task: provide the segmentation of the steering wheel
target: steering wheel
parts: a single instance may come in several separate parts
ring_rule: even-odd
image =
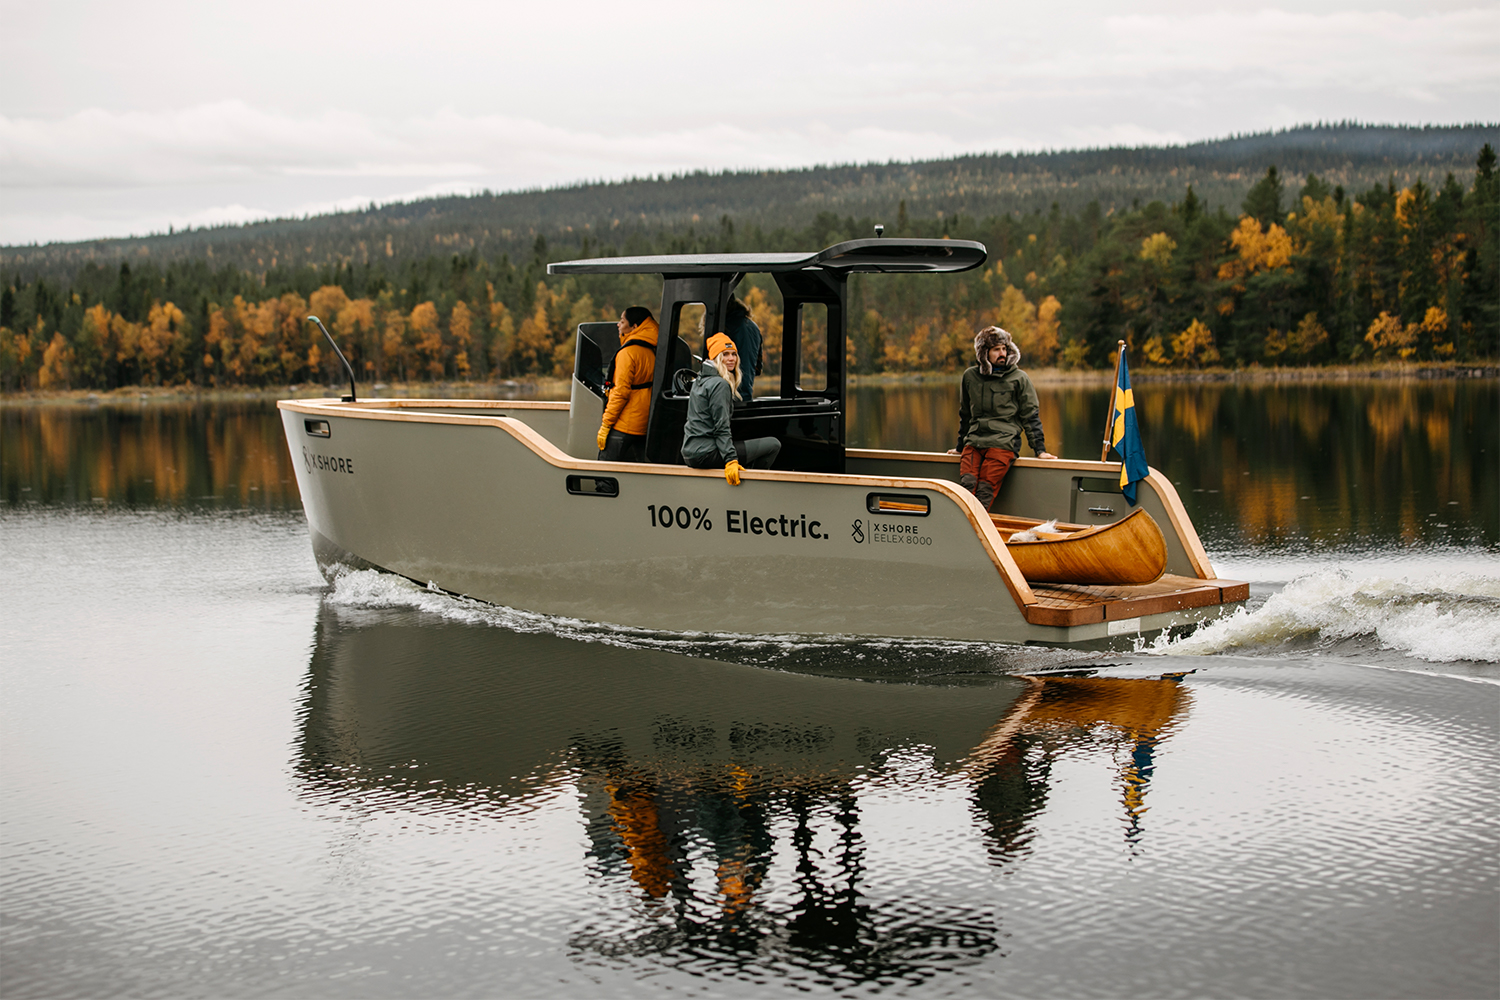
[[[675,395],[686,395],[690,394],[692,386],[696,380],[697,376],[691,369],[684,368],[676,370],[672,377],[672,390]]]

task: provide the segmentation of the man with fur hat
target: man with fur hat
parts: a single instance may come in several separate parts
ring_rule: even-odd
[[[980,331],[974,340],[977,365],[966,370],[962,377],[957,448],[950,449],[948,454],[961,454],[959,483],[974,494],[987,511],[991,508],[1003,480],[1020,449],[1023,430],[1038,458],[1056,459],[1046,451],[1036,391],[1027,374],[1018,368],[1021,352],[1010,333],[992,325]]]

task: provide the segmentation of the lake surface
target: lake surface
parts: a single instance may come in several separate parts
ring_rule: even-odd
[[[765,996],[769,995],[1419,997],[1495,996],[1500,976],[1500,382],[1476,380],[1260,386],[1144,385],[1136,391],[1148,459],[1176,484],[1221,575],[1253,583],[1249,608],[1195,634],[1112,655],[972,644],[796,637],[642,634],[463,601],[368,571],[325,582],[316,569],[273,403],[0,406],[0,854],[0,994],[7,996]],[[856,445],[944,449],[954,428],[951,388],[859,388],[849,422]],[[1068,457],[1096,457],[1106,391],[1040,388],[1049,447]]]

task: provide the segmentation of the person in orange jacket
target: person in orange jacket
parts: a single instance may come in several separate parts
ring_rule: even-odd
[[[654,374],[659,329],[650,310],[641,306],[632,306],[623,311],[617,324],[621,346],[614,359],[606,406],[597,436],[600,461],[645,461],[644,447]]]

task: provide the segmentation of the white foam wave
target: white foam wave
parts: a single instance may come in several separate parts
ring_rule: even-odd
[[[694,633],[680,633],[668,638],[662,634],[570,618],[551,616],[481,602],[448,593],[431,583],[425,588],[403,577],[374,570],[342,570],[335,578],[327,600],[332,606],[353,609],[406,609],[434,615],[453,621],[493,626],[524,633],[546,633],[568,638],[620,644],[650,646],[669,645],[707,636]],[[752,637],[762,641],[767,637]]]
[[[1327,570],[1298,577],[1256,609],[1243,609],[1177,640],[1166,634],[1137,652],[1173,655],[1200,655],[1291,646],[1298,648],[1364,638],[1410,657],[1433,662],[1500,662],[1500,577],[1463,573],[1393,577],[1355,575],[1346,570]],[[751,634],[696,632],[662,632],[540,614],[468,599],[375,570],[345,570],[336,575],[327,603],[346,610],[406,609],[464,623],[638,649],[651,649],[773,666],[807,663],[830,667],[830,657],[854,669],[860,661],[899,663],[919,673],[946,665],[965,670],[1014,672],[1046,667],[1057,655],[1076,660],[1078,653],[946,640],[889,639],[841,635]]]
[[[1255,610],[1244,608],[1179,640],[1164,637],[1142,651],[1181,655],[1201,655],[1309,641],[1330,643],[1365,637],[1377,642],[1381,648],[1431,662],[1500,662],[1500,577],[1467,573],[1427,573],[1397,578],[1357,576],[1346,570],[1330,570],[1299,576]]]
[[[637,649],[653,649],[695,656],[841,676],[862,676],[912,680],[973,675],[1017,673],[1079,658],[1077,652],[944,639],[891,638],[832,634],[747,634],[716,632],[664,632],[541,614],[478,601],[445,592],[431,583],[425,588],[405,578],[379,571],[343,569],[338,572],[326,600],[331,606],[354,613],[367,610],[400,609],[435,615],[447,620]]]

